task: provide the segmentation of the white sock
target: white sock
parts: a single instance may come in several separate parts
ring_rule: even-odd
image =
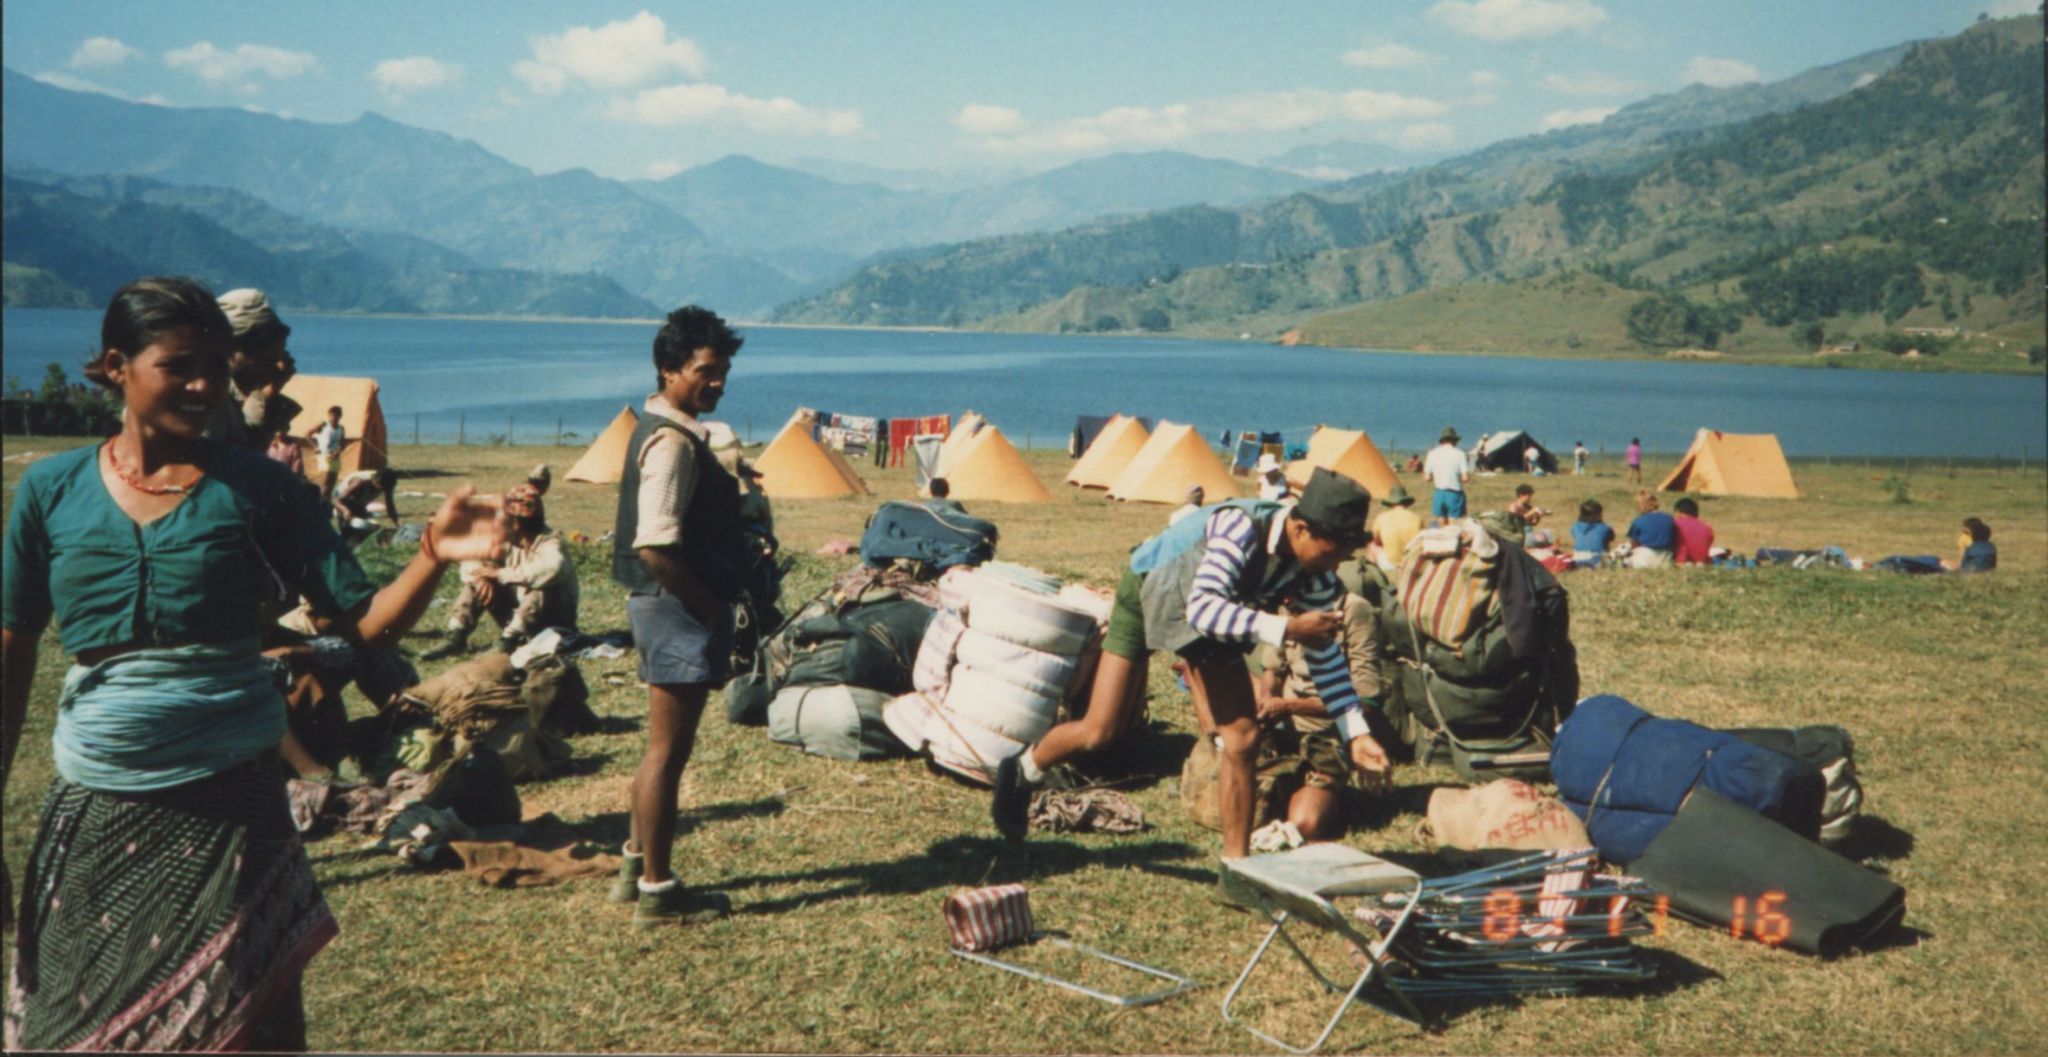
[[[1042,783],[1045,774],[1036,761],[1032,750],[1028,749],[1021,755],[1019,771],[1020,776],[1026,784],[1034,787]]]
[[[651,884],[643,878],[637,881],[638,890],[644,894],[657,894],[675,889],[679,884],[679,878],[671,877],[668,881]]]

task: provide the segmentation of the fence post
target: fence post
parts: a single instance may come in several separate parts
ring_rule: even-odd
[[[562,441],[563,423],[562,417],[558,415],[557,427],[555,435],[554,445],[557,447],[561,446]]]
[[[508,412],[508,430],[506,436],[506,442],[509,446],[514,443],[514,416]]]
[[[458,419],[458,438],[457,442],[458,446],[466,443],[466,412],[459,412]]]

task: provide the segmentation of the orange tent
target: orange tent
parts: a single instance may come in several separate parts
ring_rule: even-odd
[[[791,419],[755,461],[754,466],[762,474],[761,489],[772,498],[833,498],[849,495],[866,495],[869,490],[842,454],[820,444],[811,436],[809,421]]]
[[[565,480],[599,483],[618,483],[621,479],[624,463],[628,455],[631,438],[638,426],[638,414],[630,407],[624,407],[598,436],[565,475]]]
[[[281,393],[301,406],[289,428],[294,437],[305,439],[325,422],[329,407],[341,407],[345,441],[338,470],[340,474],[388,466],[386,425],[378,398],[379,387],[375,379],[356,377],[318,376],[299,374],[286,383]],[[306,475],[318,481],[317,460],[305,459]]]
[[[1393,469],[1365,432],[1320,426],[1310,439],[1306,457],[1288,464],[1285,475],[1298,495],[1314,469],[1320,467],[1349,477],[1364,487],[1376,498],[1384,498],[1397,482]]]
[[[1070,470],[1065,483],[1081,487],[1108,489],[1149,440],[1149,434],[1138,419],[1117,414],[1104,427]]]
[[[984,426],[959,452],[949,472],[943,475],[950,487],[950,496],[955,499],[1026,503],[1051,501],[1051,495],[1029,467],[1021,455],[996,426]]]
[[[1800,498],[1777,437],[1770,434],[1745,435],[1702,429],[1686,455],[1659,487],[1666,491],[1690,491],[1704,494],[1753,496],[1771,498]]]
[[[1118,477],[1109,492],[1110,498],[1129,501],[1179,504],[1185,501],[1187,489],[1192,485],[1201,485],[1209,503],[1241,495],[1239,483],[1191,426],[1161,421],[1147,442]]]

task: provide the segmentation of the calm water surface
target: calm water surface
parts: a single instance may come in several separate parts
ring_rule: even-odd
[[[1212,438],[1225,429],[1279,429],[1303,435],[1318,422],[1367,429],[1384,450],[1425,447],[1447,423],[1468,437],[1503,428],[1524,428],[1554,448],[1568,450],[1575,439],[1612,453],[1638,435],[1651,451],[1683,451],[1698,427],[1777,434],[1790,455],[2041,456],[2048,429],[2048,380],[2031,377],[1734,366],[1708,363],[1572,361],[1358,352],[1213,341],[750,327],[719,417],[763,440],[799,405],[888,418],[978,409],[1021,445],[1062,446],[1077,414],[1121,411],[1193,423]],[[525,322],[329,316],[290,314],[292,350],[305,373],[375,376],[394,442],[410,440],[416,417],[423,440],[482,439],[509,429],[517,441],[552,441],[557,426],[584,439],[652,389],[651,324]],[[52,360],[74,371],[97,340],[98,311],[7,308],[4,314],[5,371],[32,387]]]

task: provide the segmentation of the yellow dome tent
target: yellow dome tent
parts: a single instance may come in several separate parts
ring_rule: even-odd
[[[1320,467],[1349,477],[1364,487],[1377,499],[1385,497],[1397,482],[1394,470],[1365,432],[1320,426],[1310,439],[1306,456],[1287,465],[1286,476],[1297,494],[1306,484],[1313,470]]]
[[[306,438],[325,422],[329,407],[341,407],[345,441],[338,468],[340,474],[385,467],[388,463],[386,424],[378,398],[379,387],[374,379],[358,377],[319,376],[298,374],[286,383],[281,394],[301,405],[289,428],[295,438]],[[318,480],[320,475],[315,458],[306,458],[305,471],[310,478]]]
[[[842,454],[820,444],[811,436],[809,421],[791,419],[753,463],[762,476],[761,489],[773,499],[806,498],[829,498],[868,494],[868,489]]]
[[[1146,443],[1109,489],[1109,497],[1118,500],[1177,504],[1184,503],[1188,486],[1199,485],[1204,489],[1207,503],[1240,496],[1239,485],[1215,454],[1190,426],[1161,421]]]
[[[949,472],[943,475],[950,487],[950,496],[955,499],[1026,503],[1051,501],[1051,495],[1007,438],[995,426],[985,426],[959,452]]]
[[[1801,497],[1775,434],[1745,435],[1702,429],[1681,462],[1660,485],[1661,490],[1717,495],[1736,495],[1772,498],[1797,498]]]
[[[638,425],[638,414],[630,407],[624,407],[598,436],[565,475],[565,480],[605,484],[620,482],[631,438]]]
[[[979,431],[989,424],[984,417],[970,410],[963,414],[941,443],[936,475],[949,478],[952,467]]]
[[[1079,487],[1108,489],[1143,448],[1149,439],[1149,434],[1138,419],[1117,414],[1104,427],[1070,470],[1065,479],[1066,483]]]

